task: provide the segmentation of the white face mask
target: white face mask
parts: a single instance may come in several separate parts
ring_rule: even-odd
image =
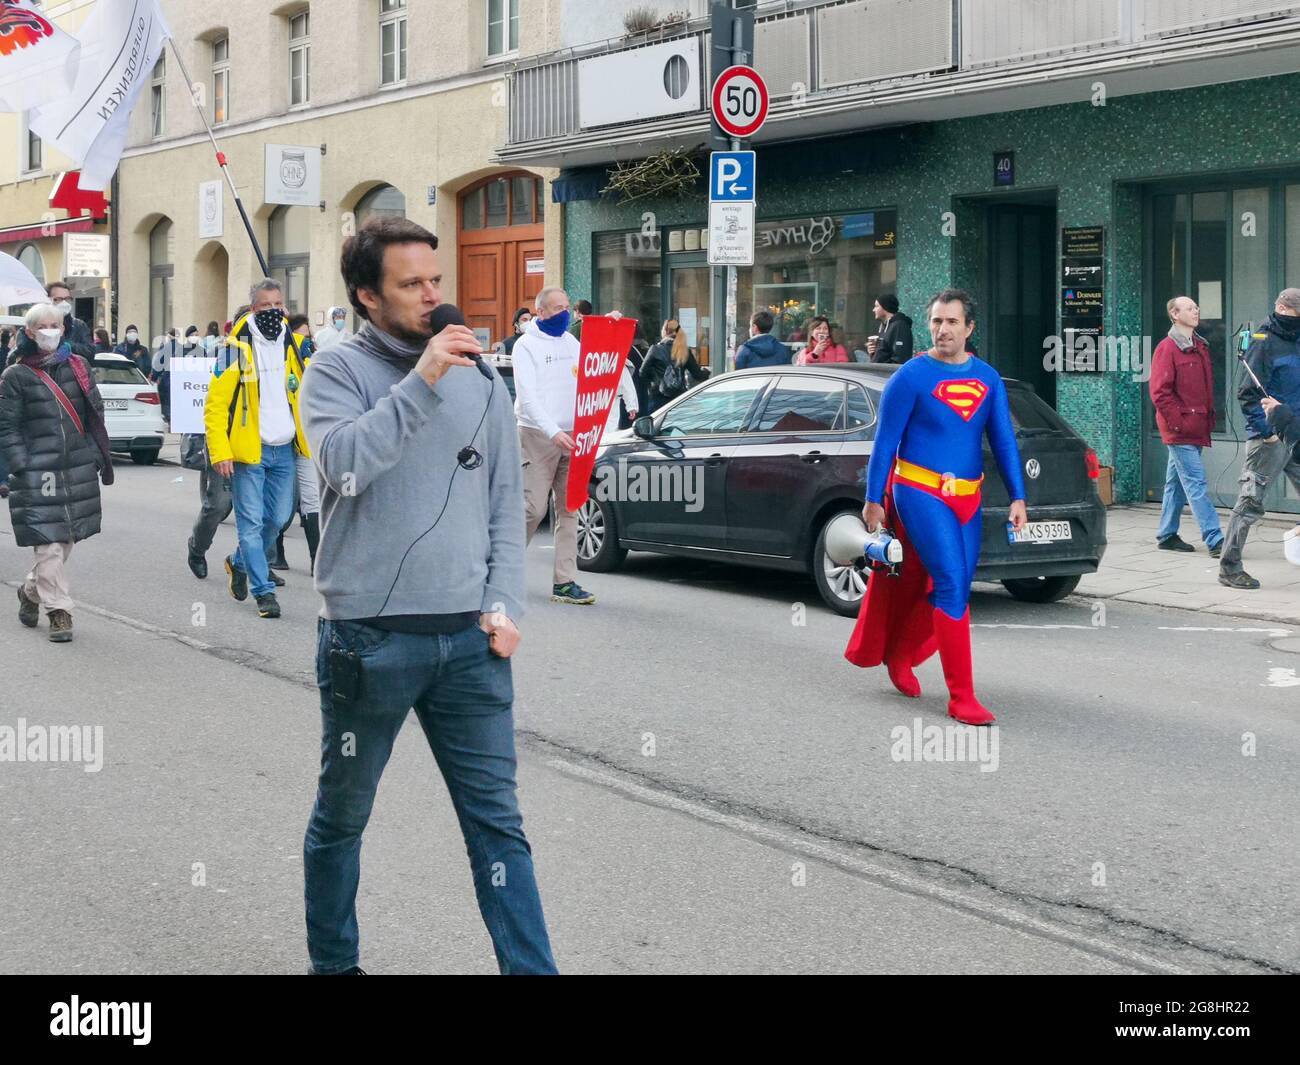
[[[54,351],[58,348],[62,335],[62,330],[58,328],[45,328],[36,330],[36,343],[40,351],[49,353]]]
[[[126,338],[128,342],[135,343],[138,339],[138,333],[133,331],[126,333]]]
[[[66,301],[55,302],[54,307],[60,314],[65,316],[72,312],[72,304]]]

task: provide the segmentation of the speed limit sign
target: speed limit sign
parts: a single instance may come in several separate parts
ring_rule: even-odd
[[[720,128],[735,139],[752,137],[763,125],[767,116],[769,103],[768,90],[760,74],[751,67],[738,65],[727,68],[715,80],[712,92],[712,113]]]

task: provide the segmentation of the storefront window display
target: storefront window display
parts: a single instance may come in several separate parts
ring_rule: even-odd
[[[756,229],[755,266],[737,270],[737,343],[747,338],[749,317],[758,309],[769,309],[777,319],[773,334],[796,350],[806,342],[807,321],[817,314],[831,318],[837,341],[866,361],[865,338],[877,330],[872,308],[876,296],[896,291],[897,212],[889,208],[848,214],[821,214],[760,222]],[[664,266],[671,276],[674,293],[689,281],[708,278],[703,261],[708,248],[697,244],[700,228],[669,231],[669,254],[662,256],[659,238],[638,232],[599,234],[596,239],[595,275],[599,310],[615,307],[640,317],[645,337],[656,339],[664,317],[679,315],[678,308],[664,305]],[[708,305],[704,303],[698,311],[702,322]]]

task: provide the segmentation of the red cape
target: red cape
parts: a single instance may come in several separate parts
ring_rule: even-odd
[[[898,657],[910,658],[909,665],[918,665],[935,652],[932,608],[926,597],[933,586],[930,577],[915,551],[893,506],[892,474],[884,496],[885,524],[903,544],[904,557],[896,577],[877,569],[872,569],[856,625],[844,653],[847,661],[864,668],[878,666]]]

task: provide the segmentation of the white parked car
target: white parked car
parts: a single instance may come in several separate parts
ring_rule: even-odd
[[[148,381],[132,361],[125,356],[113,353],[101,353],[96,355],[92,364],[92,372],[104,402],[106,426],[112,451],[129,453],[133,461],[139,464],[151,464],[156,461],[164,441],[165,430],[157,388]]]

